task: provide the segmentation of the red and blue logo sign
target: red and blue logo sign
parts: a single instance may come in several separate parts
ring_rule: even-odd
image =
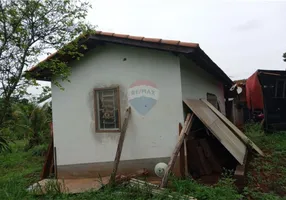
[[[139,80],[131,84],[131,85],[128,90],[128,101],[131,106],[142,116],[145,116],[153,107],[156,103],[159,97],[159,91],[155,83],[152,82],[147,80]]]

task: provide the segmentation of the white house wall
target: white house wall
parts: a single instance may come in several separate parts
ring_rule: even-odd
[[[119,85],[120,89],[121,121],[123,123],[124,111],[128,104],[127,97],[127,90],[132,83],[138,80],[148,80],[155,83],[159,91],[159,98],[155,106],[149,111],[145,117],[139,116],[137,112],[132,108],[131,116],[128,127],[123,147],[121,160],[143,159],[148,158],[169,157],[176,143],[178,135],[178,123],[183,121],[180,63],[179,57],[167,52],[131,47],[116,45],[108,45],[97,48],[85,55],[85,57],[73,64],[72,71],[70,78],[71,82],[63,82],[64,91],[53,85],[52,87],[53,101],[53,116],[54,138],[57,155],[57,166],[73,164],[103,162],[113,161],[114,159],[119,137],[119,133],[95,133],[94,109],[93,88],[107,87]],[[189,88],[188,81],[185,79],[184,89]],[[197,77],[197,81],[201,82]]]
[[[191,60],[184,57],[182,57],[181,60],[181,67],[182,93],[183,99],[196,99],[205,98],[206,100],[207,93],[211,93],[216,95],[218,99],[219,106],[221,110],[222,113],[225,114],[225,106],[224,95],[223,84],[216,79],[210,74],[205,71],[201,68],[197,67],[195,63]]]

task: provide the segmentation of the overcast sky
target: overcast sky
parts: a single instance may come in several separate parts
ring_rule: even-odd
[[[91,0],[93,8],[88,17],[88,20],[95,25],[97,25],[99,30],[149,37],[153,37],[178,40],[199,43],[201,48],[210,56],[212,60],[234,80],[248,77],[258,69],[275,69],[286,70],[286,64],[282,60],[282,55],[286,50],[286,1],[264,1],[260,0],[254,1],[233,1],[204,0],[202,1],[182,0]]]
[[[283,52],[286,52],[286,1],[264,1],[260,0],[238,1],[233,0],[229,1],[207,0],[202,1],[182,0],[90,0],[93,7],[88,16],[88,21],[94,25],[97,25],[97,30],[149,37],[179,40],[183,41],[199,43],[201,47],[220,68],[233,80],[247,78],[258,69],[275,69],[286,70],[286,64],[282,59]],[[33,93],[36,91],[32,89]]]

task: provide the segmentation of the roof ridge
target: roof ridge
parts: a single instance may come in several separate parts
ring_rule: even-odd
[[[95,34],[105,36],[115,37],[120,38],[133,40],[137,40],[147,42],[149,42],[163,44],[171,45],[189,47],[199,47],[199,43],[188,42],[177,40],[170,39],[156,38],[139,36],[133,35],[121,34],[113,32],[97,31],[96,30]]]

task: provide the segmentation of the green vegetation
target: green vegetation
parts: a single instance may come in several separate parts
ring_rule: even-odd
[[[27,192],[27,188],[39,179],[44,159],[44,155],[47,149],[48,141],[44,135],[49,135],[48,129],[44,129],[41,138],[42,143],[39,145],[33,145],[30,149],[26,149],[30,142],[29,136],[19,137],[21,130],[23,135],[30,129],[19,129],[13,143],[10,142],[11,152],[0,153],[0,199],[95,199],[105,199],[103,200],[113,199],[172,199],[167,195],[172,195],[174,199],[183,199],[183,195],[191,196],[201,200],[227,200],[238,199],[273,200],[282,200],[286,193],[286,133],[278,133],[265,135],[258,125],[248,125],[246,128],[246,133],[265,153],[266,157],[252,157],[249,167],[248,174],[248,185],[240,195],[235,188],[231,173],[225,173],[219,183],[213,186],[206,186],[198,183],[190,179],[186,180],[179,180],[171,177],[171,188],[160,195],[153,195],[149,186],[143,189],[138,187],[128,187],[125,185],[120,185],[113,188],[107,187],[97,192],[93,191],[87,192],[82,194],[70,195],[60,193],[57,185],[49,185],[48,194],[40,196]],[[25,123],[32,127],[32,123]],[[27,134],[33,136],[33,132]],[[19,122],[26,122],[24,119]],[[43,125],[47,120],[43,120]],[[32,113],[34,109],[30,109]]]
[[[59,80],[63,81],[67,81],[70,74],[70,69],[67,65],[66,59],[80,59],[83,55],[81,51],[87,47],[80,45],[79,40],[82,39],[83,35],[91,32],[92,26],[86,23],[85,19],[90,5],[89,1],[81,0],[66,0],[62,1],[48,0],[0,0],[0,128],[0,151],[10,150],[6,139],[2,131],[4,127],[7,127],[7,123],[12,113],[12,104],[14,99],[19,99],[29,95],[26,89],[30,86],[39,86],[35,79],[36,74],[25,73],[23,72],[39,63],[38,57],[45,55],[50,55],[53,51],[57,50],[57,56],[52,57],[49,63],[45,62],[38,65],[41,69],[47,70],[53,73],[53,82],[60,87]],[[61,55],[65,55],[65,59],[60,59]],[[31,141],[36,143],[39,141]]]
[[[249,183],[247,188],[245,188],[245,193],[247,193],[254,199],[262,200],[267,199],[280,199],[280,196],[286,196],[286,133],[282,132],[269,134],[265,134],[260,128],[259,125],[252,124],[247,126],[246,127],[246,133],[264,152],[266,154],[265,157],[255,157],[251,159],[249,166],[248,179]]]
[[[27,186],[39,179],[40,175],[41,167],[43,163],[43,157],[33,156],[32,155],[31,151],[24,151],[24,148],[27,142],[23,141],[14,141],[16,142],[11,144],[12,153],[5,153],[0,154],[0,199],[29,199],[28,193],[24,190]]]
[[[37,146],[26,152],[24,149],[27,142],[22,140],[20,141],[15,141],[15,144],[11,144],[12,152],[0,155],[0,199],[35,199],[39,198],[25,190],[39,179],[42,165],[44,160],[42,156],[36,155],[34,153]],[[96,192],[91,192],[75,195],[60,194],[56,188],[53,190],[49,190],[48,194],[40,198],[43,199],[115,199],[168,199],[168,195],[172,193],[168,190],[161,195],[153,195],[149,187],[142,189],[138,187],[134,187],[132,188],[124,186],[119,186],[114,188],[106,188],[103,190]],[[194,196],[200,199],[216,199],[220,200],[238,199],[240,196],[233,185],[233,180],[228,177],[226,177],[220,181],[217,186],[213,187],[205,186],[190,180],[173,180],[173,187],[177,193],[171,195],[176,199],[182,199],[181,195],[186,194],[190,196]]]
[[[51,104],[47,103],[42,106],[38,106],[36,102],[32,102],[25,99],[15,100],[11,103],[11,108],[10,115],[6,117],[5,123],[0,130],[2,137],[9,141],[20,140],[27,140],[28,142],[24,150],[28,150],[35,146],[48,143],[49,137],[50,128],[50,124],[52,120],[52,113]],[[6,143],[3,147],[2,151],[9,150]],[[0,139],[1,142],[1,136]]]

